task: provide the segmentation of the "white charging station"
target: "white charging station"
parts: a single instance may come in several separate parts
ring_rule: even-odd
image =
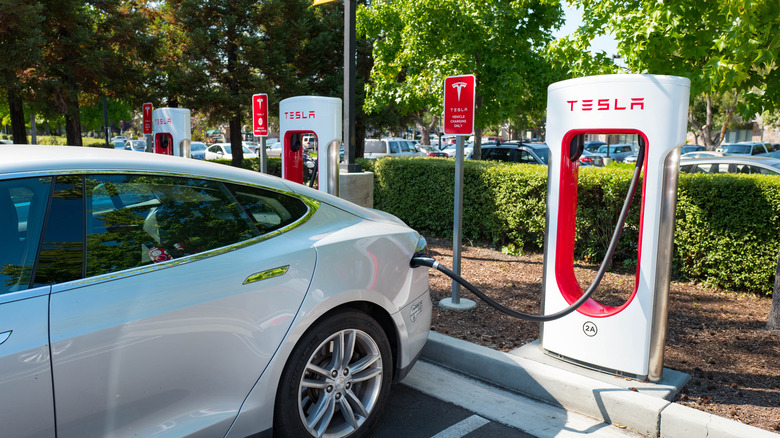
[[[159,108],[154,110],[152,114],[153,140],[153,147],[152,151],[155,153],[185,157],[190,158],[191,126],[190,110],[181,108]]]
[[[576,301],[584,293],[574,274],[573,263],[577,201],[578,160],[571,161],[572,141],[583,134],[635,134],[647,145],[641,190],[641,197],[637,269],[633,293],[621,306],[609,306],[591,299],[576,311],[558,320],[542,323],[541,346],[547,353],[588,367],[644,380],[657,381],[661,379],[667,319],[667,306],[674,227],[680,147],[685,144],[690,85],[690,80],[681,77],[625,74],[596,76],[568,80],[549,85],[547,111],[547,143],[550,148],[545,255],[543,308],[545,315],[561,310]]]
[[[299,183],[303,182],[303,147],[302,137],[306,134],[314,133],[317,140],[317,149],[319,190],[338,196],[339,192],[339,150],[342,139],[342,99],[317,96],[297,96],[282,100],[279,105],[280,137],[283,143],[282,160],[282,178]]]

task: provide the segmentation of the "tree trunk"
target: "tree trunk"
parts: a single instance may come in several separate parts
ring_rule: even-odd
[[[235,167],[241,167],[243,156],[243,145],[241,129],[241,118],[240,114],[235,114],[230,120],[229,131],[230,129],[230,142],[232,150],[232,158],[231,165]]]
[[[13,142],[16,144],[27,144],[27,140],[23,104],[22,100],[19,95],[17,90],[10,88],[7,91],[11,122]]]
[[[778,254],[778,263],[776,268],[772,304],[769,314],[766,329],[772,331],[780,331],[780,251]]]
[[[67,145],[74,146],[82,146],[81,128],[80,119],[80,110],[78,100],[75,96],[75,86],[72,92],[67,93],[65,114],[66,140]]]

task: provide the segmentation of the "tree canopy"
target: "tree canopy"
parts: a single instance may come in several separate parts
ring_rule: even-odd
[[[562,10],[558,0],[400,0],[374,2],[358,9],[358,33],[373,41],[374,64],[367,90],[366,111],[375,111],[394,104],[402,115],[421,114],[428,110],[436,115],[442,112],[442,88],[444,77],[461,74],[475,74],[478,80],[476,126],[483,127],[499,124],[513,117],[517,111],[529,110],[545,106],[546,87],[550,82],[550,69],[539,55],[540,50],[552,39],[552,29],[562,24]]]
[[[725,107],[724,123],[728,123],[732,114],[740,114],[747,118],[763,111],[780,107],[780,74],[777,69],[780,53],[780,9],[776,0],[677,0],[669,2],[634,0],[572,0],[572,4],[583,7],[583,25],[573,34],[553,44],[549,53],[562,65],[569,66],[570,73],[576,76],[617,70],[603,54],[595,58],[585,51],[596,36],[612,33],[618,43],[618,53],[629,72],[676,75],[689,78],[692,84],[691,99],[703,97],[709,108],[704,119],[697,122],[707,145],[711,147],[723,138],[713,129],[712,101],[721,101],[730,93],[736,93],[740,99],[733,99],[733,106]]]

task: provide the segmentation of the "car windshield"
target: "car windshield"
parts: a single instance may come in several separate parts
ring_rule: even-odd
[[[729,144],[724,146],[722,152],[726,153],[739,154],[749,154],[751,149],[749,145]]]
[[[202,143],[194,142],[196,143],[191,143],[191,151],[202,151],[206,149],[206,145]]]

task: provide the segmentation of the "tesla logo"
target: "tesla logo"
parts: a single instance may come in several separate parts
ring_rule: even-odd
[[[589,321],[583,325],[583,331],[587,336],[592,337],[596,335],[598,331],[597,327],[593,322]]]
[[[459,82],[452,84],[452,87],[456,89],[458,101],[460,101],[462,89],[468,85],[467,83],[463,82]]]
[[[570,105],[570,111],[580,110],[581,111],[607,111],[614,110],[618,111],[625,110],[644,110],[644,98],[630,98],[630,102],[623,99],[616,98],[614,99],[598,99],[576,100],[569,100],[565,101]]]
[[[291,120],[294,119],[315,119],[315,111],[311,110],[309,111],[294,111],[284,112],[285,116],[285,119]]]
[[[154,119],[154,123],[158,125],[171,124],[171,119],[169,118],[157,118],[159,119]]]

